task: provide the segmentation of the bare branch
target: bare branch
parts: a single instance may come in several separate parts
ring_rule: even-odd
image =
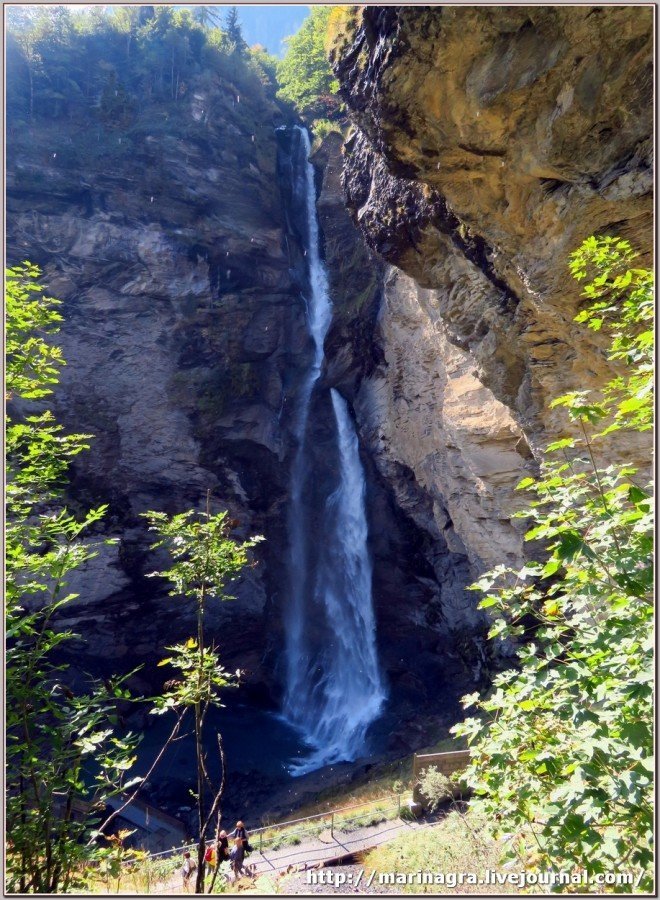
[[[150,768],[139,784],[131,795],[117,810],[113,811],[103,823],[99,827],[96,833],[88,842],[86,846],[90,846],[96,838],[96,835],[101,832],[108,826],[110,822],[128,807],[135,799],[142,785],[149,779],[164,755],[166,751],[177,735],[184,717],[187,710],[184,708],[182,712],[178,713],[178,718],[170,734]]]

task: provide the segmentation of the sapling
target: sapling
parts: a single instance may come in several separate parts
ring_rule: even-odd
[[[217,736],[221,775],[220,785],[214,785],[208,772],[204,725],[208,709],[222,706],[221,695],[224,690],[238,685],[240,671],[229,673],[221,664],[219,654],[214,644],[207,645],[204,626],[204,616],[209,603],[233,599],[226,594],[227,585],[250,563],[248,551],[263,538],[255,537],[238,543],[230,537],[231,522],[226,511],[211,514],[211,495],[207,492],[205,511],[200,513],[193,510],[171,516],[161,512],[149,512],[145,514],[151,530],[160,536],[151,549],[165,547],[173,559],[170,569],[150,575],[166,578],[172,583],[171,596],[194,602],[196,616],[197,634],[170,648],[171,656],[161,661],[159,665],[171,665],[178,674],[167,683],[167,688],[157,702],[154,713],[194,711],[197,825],[198,829],[197,863],[195,893],[203,893],[205,884],[205,857],[206,842],[212,823],[216,820],[216,837],[221,816],[221,802],[225,785],[225,761],[221,736]]]

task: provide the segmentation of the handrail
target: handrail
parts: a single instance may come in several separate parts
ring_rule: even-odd
[[[391,800],[391,795],[348,806],[293,820],[288,820],[257,828],[248,832],[250,837],[301,823],[330,817],[334,820],[335,815]],[[172,856],[187,850],[191,851],[197,849],[197,844],[193,841],[178,847],[156,853],[149,853],[145,859],[127,859],[122,861],[122,865],[142,865],[146,862],[162,857]],[[401,808],[401,794],[396,794],[396,803],[392,803],[392,809],[395,805]],[[214,839],[206,840],[206,847],[213,845]],[[293,832],[294,835],[301,832]]]
[[[326,861],[339,858],[357,852],[361,852],[370,848],[359,847],[354,850],[351,849],[352,845],[359,844],[360,838],[350,838],[345,840],[337,846],[342,848],[344,852],[340,854],[340,857],[328,857],[324,855],[316,856],[314,861]],[[416,830],[422,830],[436,826],[440,823],[437,821],[426,822],[406,823]],[[149,893],[157,895],[172,894],[173,890],[172,884],[158,889],[150,888]],[[297,850],[280,857],[277,860],[278,865],[284,865],[284,861],[300,855],[304,851]],[[258,867],[269,861],[265,858],[261,861],[255,861],[254,866],[254,875],[264,874]],[[380,836],[391,828],[380,830],[376,836]]]
[[[276,828],[325,817],[333,814],[337,814],[351,810],[379,803],[390,799],[392,795],[371,800],[349,806],[335,809],[330,809],[323,813],[319,813],[293,820],[289,820],[257,828],[250,831],[250,835],[256,834]],[[395,795],[399,797],[402,795]]]

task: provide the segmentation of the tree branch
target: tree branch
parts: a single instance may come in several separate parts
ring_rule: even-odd
[[[177,735],[184,717],[187,710],[185,709],[180,713],[178,713],[178,718],[170,734],[150,768],[130,797],[101,824],[98,828],[95,835],[89,840],[86,846],[90,846],[94,841],[97,835],[103,831],[115,817],[116,817],[134,801],[142,785],[149,779],[164,755],[166,751]]]

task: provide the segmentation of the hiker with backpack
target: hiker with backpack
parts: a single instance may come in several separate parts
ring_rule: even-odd
[[[186,893],[189,889],[190,879],[197,867],[196,863],[192,858],[190,852],[184,852],[184,859],[181,871],[183,880],[183,886]]]
[[[216,847],[218,861],[222,862],[229,859],[229,840],[226,831],[222,830],[218,836],[217,849]]]
[[[216,866],[218,857],[216,847],[211,843],[206,849],[204,860],[210,871],[212,873]]]

